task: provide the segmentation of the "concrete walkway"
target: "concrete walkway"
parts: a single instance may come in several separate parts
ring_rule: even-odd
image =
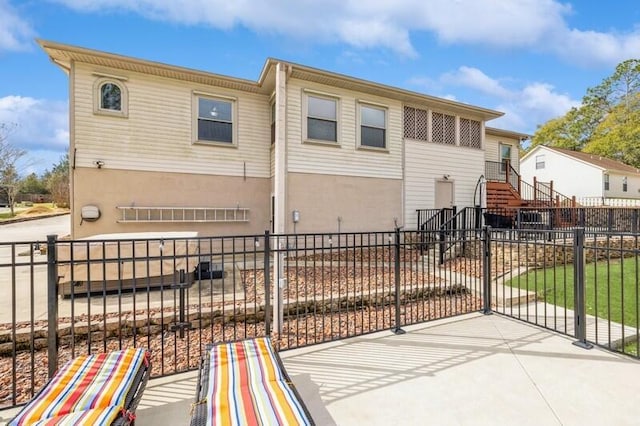
[[[299,349],[281,352],[285,366],[319,425],[569,425],[637,425],[640,402],[640,362],[597,348],[586,350],[572,345],[572,340],[544,329],[499,315],[469,315],[408,327],[405,335],[395,335],[388,331]],[[195,394],[197,372],[150,380],[137,413],[136,426],[188,424],[190,406]],[[0,424],[16,412],[13,410],[0,411]]]

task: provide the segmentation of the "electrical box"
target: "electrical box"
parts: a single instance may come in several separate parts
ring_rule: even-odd
[[[99,219],[100,217],[100,211],[98,207],[94,205],[86,205],[81,208],[81,217],[83,220],[90,221],[94,221]]]
[[[294,223],[298,223],[300,219],[300,212],[297,210],[293,210],[292,215],[293,224]]]

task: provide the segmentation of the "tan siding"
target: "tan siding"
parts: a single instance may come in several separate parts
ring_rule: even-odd
[[[474,192],[479,178],[484,172],[484,152],[476,149],[448,146],[418,141],[406,140],[405,145],[406,168],[405,173],[405,229],[415,229],[417,225],[416,209],[423,209],[434,208],[435,182],[446,174],[450,175],[449,179],[454,182],[454,204],[459,208],[472,206],[474,202]]]
[[[341,232],[389,231],[393,229],[396,217],[400,222],[402,212],[401,208],[402,198],[402,181],[395,179],[385,179],[319,174],[310,174],[290,173],[288,177],[288,190],[289,198],[287,211],[299,210],[300,220],[296,227],[296,232],[337,232],[339,227]],[[293,232],[292,216],[288,214],[285,219],[287,232]]]
[[[402,103],[344,90],[292,79],[288,81],[287,98],[287,138],[288,172],[294,172],[402,179]],[[334,95],[340,98],[339,117],[340,147],[303,143],[303,88]],[[379,103],[388,107],[388,122],[387,127],[389,152],[373,152],[357,148],[357,101],[366,101]]]
[[[237,235],[262,234],[269,226],[270,178],[248,178],[185,173],[170,173],[89,168],[76,168],[76,184],[75,191],[77,202],[72,213],[74,228],[73,237],[77,238],[106,233],[161,231],[196,231],[202,236]],[[249,209],[247,222],[229,223],[221,222],[198,223],[194,222],[176,223],[169,222],[157,223],[118,223],[121,213],[116,206],[182,207],[232,208],[236,207]],[[95,222],[81,222],[80,212],[83,205],[95,205],[101,210],[101,217]]]
[[[125,75],[128,79],[125,83],[128,90],[129,118],[111,117],[93,114],[93,84],[98,77],[91,75],[95,70],[88,65],[77,64],[74,85],[76,100],[75,119],[76,165],[91,167],[96,159],[105,161],[105,168],[243,176],[246,162],[246,174],[250,177],[270,177],[269,157],[270,139],[269,102],[266,96],[243,93],[129,72]],[[237,109],[238,147],[234,148],[192,144],[192,90],[235,97]]]

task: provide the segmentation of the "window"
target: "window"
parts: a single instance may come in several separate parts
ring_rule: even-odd
[[[607,192],[610,188],[610,178],[608,174],[605,174],[604,177],[604,190],[607,190]]]
[[[338,101],[335,99],[313,95],[307,95],[307,112],[306,133],[307,139],[320,141],[337,142],[338,129],[337,113]]]
[[[628,188],[628,182],[627,177],[624,177],[622,183],[622,188],[623,192],[627,192]]]
[[[197,97],[197,141],[216,142],[227,144],[234,144],[234,102],[231,100],[202,97]]]
[[[545,156],[543,155],[537,155],[535,158],[535,168],[538,169],[544,169],[545,167]]]
[[[506,172],[507,168],[507,164],[511,162],[511,145],[504,144],[500,144],[500,154],[501,170],[502,172]]]
[[[121,111],[122,107],[122,99],[121,90],[119,86],[114,83],[109,82],[101,85],[100,92],[100,108],[106,110]]]
[[[360,146],[378,148],[386,148],[386,110],[385,108],[361,104],[360,107]]]
[[[111,78],[99,78],[94,85],[94,113],[104,115],[126,117],[128,112],[127,109],[127,91],[126,87],[122,81],[117,81]]]

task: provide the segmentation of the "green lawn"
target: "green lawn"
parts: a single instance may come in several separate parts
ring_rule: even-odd
[[[587,313],[591,315],[606,319],[632,327],[637,327],[640,307],[639,291],[640,267],[640,258],[633,257],[622,260],[618,259],[587,264],[585,270],[586,304]],[[534,270],[509,280],[506,285],[520,288],[535,291],[539,299],[560,306],[565,306],[570,309],[574,309],[574,293],[573,289],[574,269],[572,265],[562,265],[554,268]],[[624,352],[637,354],[637,349],[634,344],[633,348],[628,347]]]

